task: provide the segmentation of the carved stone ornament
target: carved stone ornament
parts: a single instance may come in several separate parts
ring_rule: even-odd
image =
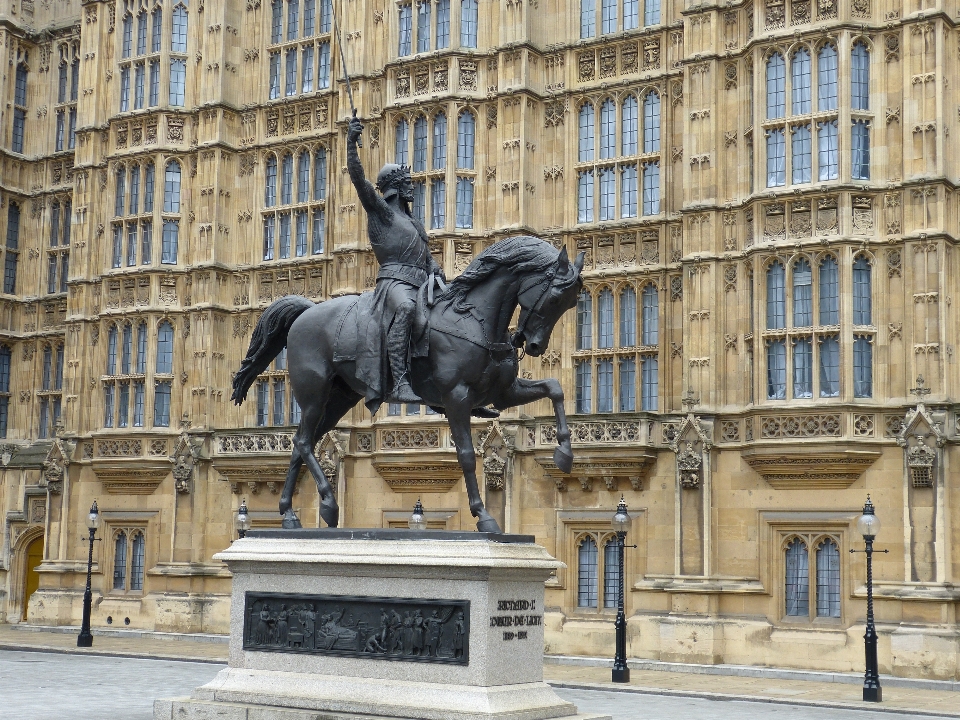
[[[504,490],[504,472],[507,462],[494,451],[483,460],[483,468],[486,485],[489,490]]]
[[[936,451],[926,445],[922,437],[916,445],[907,449],[907,462],[911,481],[914,487],[933,487],[933,466],[937,455]]]
[[[677,462],[680,486],[686,489],[695,489],[699,488],[701,480],[701,472],[703,461],[700,453],[695,450],[693,442],[687,442],[684,449],[677,456]]]
[[[173,464],[172,473],[174,477],[176,492],[180,494],[189,494],[193,489],[194,470],[197,462],[201,455],[203,440],[184,432],[178,440],[170,460]]]

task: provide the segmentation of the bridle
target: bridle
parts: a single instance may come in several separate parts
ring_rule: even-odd
[[[542,319],[539,312],[559,268],[555,265],[549,272],[530,281],[525,287],[521,286],[518,292],[518,298],[537,285],[544,285],[532,307],[524,315],[522,311],[518,327],[511,340],[511,344],[520,349],[520,359],[526,355],[523,346],[525,339],[525,328],[531,316],[535,316]]]

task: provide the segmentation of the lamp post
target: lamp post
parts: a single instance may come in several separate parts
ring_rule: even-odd
[[[615,623],[616,639],[616,650],[612,674],[612,681],[622,683],[629,682],[630,672],[626,662],[626,623],[624,607],[624,564],[625,538],[631,524],[631,518],[627,511],[627,506],[622,495],[611,524],[617,535],[618,563],[618,599],[617,614]]]
[[[237,533],[240,539],[244,538],[246,533],[251,527],[251,522],[248,514],[248,510],[244,499],[243,499],[239,508],[234,522]]]
[[[413,512],[408,521],[408,527],[412,530],[416,530],[421,531],[427,529],[427,523],[424,514],[424,509],[420,499],[420,498],[417,499]]]
[[[862,700],[872,702],[882,702],[882,696],[878,668],[877,645],[878,638],[875,626],[873,605],[872,566],[873,542],[881,527],[879,519],[876,515],[874,507],[868,495],[862,514],[857,521],[857,529],[864,538],[866,559],[867,609],[866,629],[864,637],[865,645],[865,671]],[[851,553],[859,551],[851,549]],[[887,550],[877,552],[889,552]]]
[[[92,555],[96,532],[100,525],[101,521],[96,500],[94,500],[86,520],[86,524],[89,531],[89,545],[86,584],[83,599],[82,622],[80,633],[77,640],[77,647],[91,647],[93,643],[90,625],[91,620],[92,600],[91,578],[92,572]]]

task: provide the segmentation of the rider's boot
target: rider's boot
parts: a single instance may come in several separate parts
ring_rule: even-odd
[[[421,404],[422,400],[414,391],[410,383],[407,373],[407,356],[409,341],[409,333],[413,320],[413,313],[400,311],[395,317],[387,336],[387,349],[390,368],[395,384],[389,395],[389,401],[396,403]]]

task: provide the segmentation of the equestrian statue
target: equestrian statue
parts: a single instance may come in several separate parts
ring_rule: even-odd
[[[485,509],[479,490],[470,416],[490,417],[505,409],[549,397],[557,420],[557,443],[553,458],[558,468],[569,474],[573,460],[562,389],[557,379],[528,380],[518,377],[519,351],[538,357],[546,350],[555,324],[575,304],[582,285],[583,253],[571,263],[566,252],[532,236],[513,236],[489,246],[449,285],[429,250],[425,229],[409,210],[414,191],[408,167],[387,163],[378,175],[376,188],[366,180],[356,147],[364,126],[354,115],[347,129],[347,158],[349,174],[368,217],[368,237],[380,267],[375,290],[359,295],[347,295],[317,303],[291,294],[268,305],[255,327],[247,354],[234,378],[232,400],[242,404],[255,380],[286,346],[291,389],[301,409],[301,420],[293,438],[293,451],[279,505],[284,529],[302,526],[292,509],[292,497],[301,467],[306,464],[318,487],[321,519],[332,528],[339,524],[339,509],[332,487],[313,451],[317,441],[362,399],[372,414],[383,402],[424,403],[446,415],[465,480],[471,510],[480,532],[501,532],[497,522]],[[511,322],[518,304],[520,311],[515,332],[511,332]]]

